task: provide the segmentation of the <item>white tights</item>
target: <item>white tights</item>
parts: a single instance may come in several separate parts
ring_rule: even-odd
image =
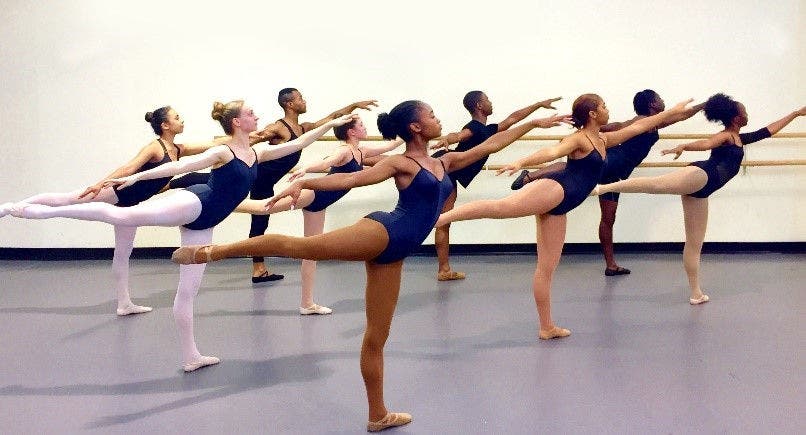
[[[193,313],[194,299],[198,292],[206,264],[195,264],[193,265],[180,265],[179,283],[173,306],[173,313],[176,325],[178,329],[182,356],[186,365],[200,359],[201,355],[196,346],[193,328],[194,324]],[[181,246],[196,245],[206,245],[212,243],[212,228],[203,230],[190,230],[180,226]]]

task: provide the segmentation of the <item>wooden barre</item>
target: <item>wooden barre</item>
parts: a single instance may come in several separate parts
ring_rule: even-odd
[[[742,161],[741,166],[746,167],[779,166],[795,166],[806,165],[806,159],[794,159],[792,160],[764,160]],[[684,161],[672,161],[670,162],[643,162],[638,167],[658,168],[675,167],[683,167],[687,166],[692,162]],[[485,170],[498,170],[504,167],[506,165],[485,165]],[[523,169],[539,169],[548,165],[546,164],[542,165],[524,167]]]

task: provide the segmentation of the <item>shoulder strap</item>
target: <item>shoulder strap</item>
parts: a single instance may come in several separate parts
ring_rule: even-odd
[[[167,149],[164,143],[161,139],[162,138],[157,138],[157,140],[161,146],[165,154],[167,154]]]
[[[288,130],[293,136],[298,136],[287,122],[283,119],[279,119],[279,123],[280,121]],[[304,134],[304,126],[302,129]]]
[[[404,155],[404,157],[408,158],[413,161],[419,166],[421,167],[419,168],[423,168],[423,166],[416,160],[409,156]]]

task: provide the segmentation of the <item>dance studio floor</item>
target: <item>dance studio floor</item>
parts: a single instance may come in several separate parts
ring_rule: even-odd
[[[413,413],[413,423],[388,433],[438,434],[509,433],[802,433],[806,431],[804,374],[806,254],[756,254],[704,255],[701,276],[712,302],[690,307],[679,254],[621,254],[621,264],[634,270],[631,276],[604,278],[599,255],[564,255],[554,279],[553,312],[556,323],[573,331],[569,338],[547,342],[537,340],[537,315],[530,288],[535,259],[532,255],[460,256],[453,258],[454,268],[469,273],[465,281],[439,283],[434,280],[435,258],[417,257],[407,260],[399,303],[386,349],[385,398],[390,410]],[[366,425],[366,399],[357,361],[363,329],[363,263],[320,263],[316,301],[334,308],[334,315],[317,317],[298,315],[300,276],[296,261],[274,260],[274,269],[287,275],[283,282],[253,287],[248,281],[249,260],[234,259],[210,265],[195,305],[197,342],[202,353],[221,357],[221,364],[187,374],[182,373],[171,309],[177,278],[177,267],[164,260],[133,260],[131,278],[134,301],[156,308],[153,313],[123,318],[115,317],[109,261],[41,262],[1,261],[0,322],[0,427],[3,433],[362,433]]]

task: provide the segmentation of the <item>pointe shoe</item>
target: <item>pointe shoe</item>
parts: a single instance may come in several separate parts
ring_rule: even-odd
[[[404,425],[410,423],[412,420],[412,416],[407,413],[387,413],[385,417],[378,421],[374,422],[367,422],[367,432],[377,432],[392,427]]]
[[[154,309],[151,307],[135,305],[136,304],[131,304],[121,308],[117,308],[116,313],[119,316],[124,316],[134,314],[138,314],[150,312]]]
[[[208,263],[212,261],[211,255],[212,249],[212,245],[191,245],[178,248],[173,253],[171,259],[174,262],[180,264],[195,264]],[[201,259],[198,258],[197,253],[201,251],[205,256]]]
[[[206,366],[218,364],[221,360],[219,358],[211,356],[202,356],[195,361],[191,363],[184,364],[183,368],[184,372],[191,372]]]
[[[300,315],[314,315],[312,314],[322,315],[331,314],[333,309],[316,304],[314,304],[306,308],[302,307],[299,308]]]
[[[545,331],[541,329],[539,332],[539,338],[543,340],[547,340],[557,338],[562,338],[571,335],[571,331],[567,329],[561,328],[553,325],[552,329]]]
[[[689,301],[691,305],[697,305],[702,304],[709,301],[710,299],[708,295],[704,294],[699,298],[695,299],[690,297]]]
[[[465,274],[461,272],[451,271],[446,272],[439,272],[437,276],[438,281],[442,281],[459,280],[465,279]]]

